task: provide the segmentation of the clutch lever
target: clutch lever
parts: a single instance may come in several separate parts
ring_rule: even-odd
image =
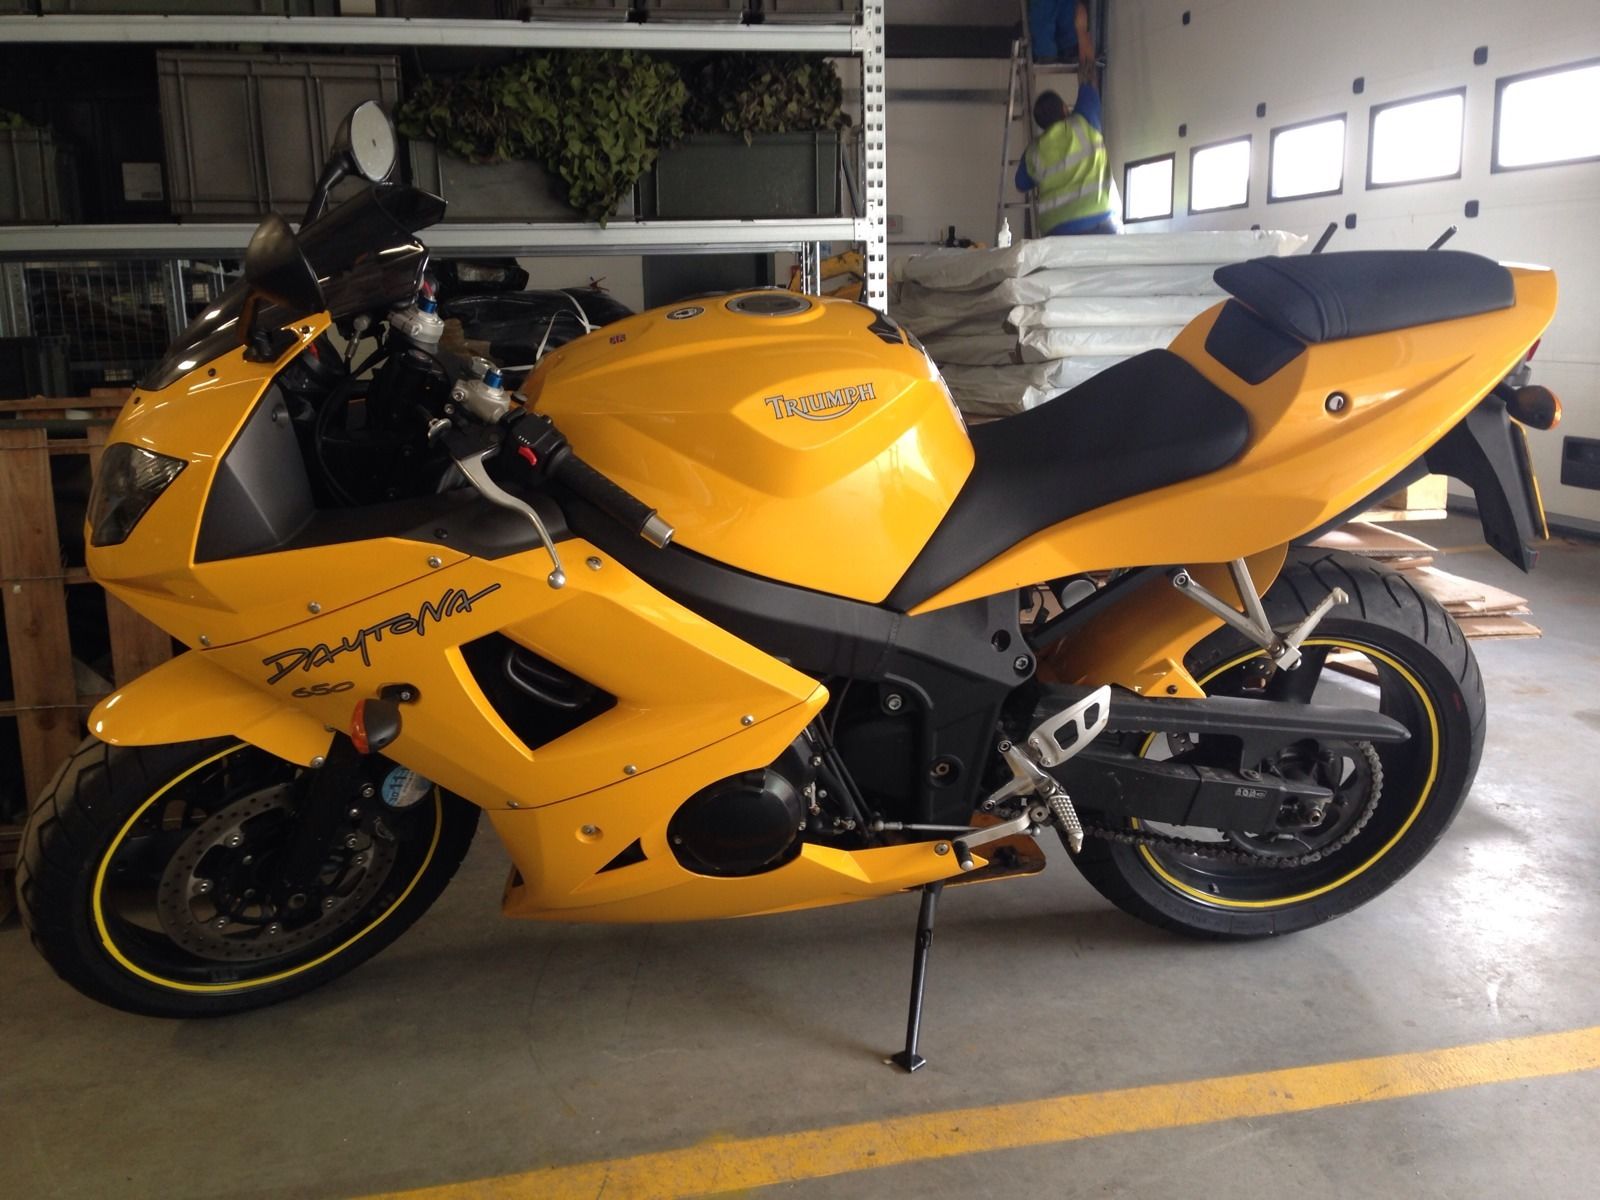
[[[501,439],[498,429],[486,426],[467,430],[454,428],[448,422],[438,421],[430,430],[430,439],[437,437],[443,444],[456,466],[483,498],[495,505],[523,515],[532,525],[553,566],[546,581],[553,590],[562,588],[567,580],[555,543],[537,512],[532,506],[500,487],[489,475],[485,463],[500,449]]]

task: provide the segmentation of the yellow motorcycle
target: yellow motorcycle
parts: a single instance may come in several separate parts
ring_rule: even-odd
[[[1195,320],[1170,347],[1130,359],[1038,409],[968,430],[922,346],[891,319],[860,304],[769,289],[708,297],[626,318],[548,353],[514,390],[506,368],[444,349],[418,232],[444,215],[439,198],[386,182],[395,144],[380,110],[358,109],[299,235],[270,215],[249,242],[243,281],[198,318],[133,394],[110,436],[87,522],[93,578],[191,648],[98,704],[86,739],[34,807],[19,870],[21,906],[36,945],[64,980],[96,1000],[147,1015],[236,1013],[297,995],[346,972],[398,937],[442,893],[485,812],[512,860],[502,904],[507,916],[574,921],[681,921],[789,911],[922,889],[906,1067],[913,1068],[926,956],[940,887],[1036,873],[1049,830],[1101,894],[1139,919],[1209,938],[1297,931],[1349,911],[1393,885],[1436,843],[1469,792],[1485,735],[1485,699],[1471,649],[1444,610],[1384,566],[1304,543],[1427,470],[1452,474],[1474,488],[1489,543],[1526,569],[1542,520],[1520,426],[1551,427],[1560,405],[1515,374],[1553,315],[1554,275],[1447,251],[1339,253],[1241,262],[1216,273],[1229,298]],[[324,214],[326,192],[351,171],[375,182]]]

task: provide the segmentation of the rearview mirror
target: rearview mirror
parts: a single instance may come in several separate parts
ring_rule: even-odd
[[[369,100],[357,105],[345,118],[335,136],[327,159],[302,223],[303,228],[319,217],[326,207],[330,191],[347,176],[356,174],[374,183],[382,182],[394,170],[397,154],[397,140],[393,125],[377,101]]]
[[[377,101],[369,100],[356,106],[346,118],[336,136],[334,153],[347,153],[355,171],[370,182],[383,182],[393,170],[397,155],[396,135],[393,126]]]

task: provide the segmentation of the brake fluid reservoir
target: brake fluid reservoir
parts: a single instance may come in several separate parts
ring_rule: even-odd
[[[443,335],[445,323],[437,314],[437,302],[428,293],[421,293],[412,305],[392,310],[389,317],[390,325],[415,346],[429,352],[436,352]]]

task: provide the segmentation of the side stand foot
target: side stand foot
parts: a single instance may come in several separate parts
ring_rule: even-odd
[[[917,1052],[920,1033],[928,958],[933,936],[933,929],[937,902],[945,883],[941,880],[923,886],[916,935],[905,1048],[885,1061],[910,1073],[926,1065],[926,1060]]]

